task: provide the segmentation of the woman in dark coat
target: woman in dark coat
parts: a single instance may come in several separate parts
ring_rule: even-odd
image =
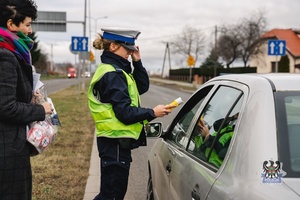
[[[33,87],[33,79],[31,61],[30,49],[33,43],[27,35],[32,32],[31,21],[36,19],[37,15],[36,4],[31,0],[1,0],[0,3],[0,200],[30,200],[32,197],[32,177],[30,159],[30,155],[33,149],[26,139],[26,134],[29,124],[35,121],[41,121],[45,119],[45,115],[52,113],[52,105],[46,102],[41,105],[31,103]]]

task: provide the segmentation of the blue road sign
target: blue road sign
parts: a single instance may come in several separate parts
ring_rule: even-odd
[[[75,51],[74,52],[78,51],[82,52],[80,51],[86,51],[87,53],[88,49],[88,37],[80,37],[72,36],[71,51]]]
[[[284,40],[268,40],[268,55],[283,56],[287,55],[286,54],[286,41]]]

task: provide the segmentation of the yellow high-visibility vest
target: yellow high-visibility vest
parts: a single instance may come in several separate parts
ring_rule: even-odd
[[[91,81],[88,92],[88,105],[92,116],[95,122],[96,130],[96,137],[121,138],[129,138],[138,139],[138,138],[143,127],[143,123],[136,123],[128,125],[123,124],[122,122],[117,119],[110,103],[102,103],[100,99],[93,92],[94,85],[100,80],[105,73],[122,69],[117,69],[113,66],[108,64],[100,64],[97,69]],[[128,74],[123,70],[122,71],[126,78],[128,86],[128,92],[131,99],[131,106],[139,107],[140,98],[136,83],[132,76]]]

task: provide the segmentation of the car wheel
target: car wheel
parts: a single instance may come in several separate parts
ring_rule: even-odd
[[[147,200],[154,200],[153,194],[153,190],[152,179],[150,172],[149,175],[147,189]]]

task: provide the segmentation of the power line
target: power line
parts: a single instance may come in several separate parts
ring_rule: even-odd
[[[182,33],[182,32],[179,33],[167,35],[157,36],[155,37],[143,38],[139,39],[144,41],[147,40],[157,40],[165,38],[175,37],[183,34]],[[193,31],[197,30],[198,32],[202,32],[206,30],[213,30],[214,32],[215,26],[209,26],[211,27],[201,28],[191,30]]]

